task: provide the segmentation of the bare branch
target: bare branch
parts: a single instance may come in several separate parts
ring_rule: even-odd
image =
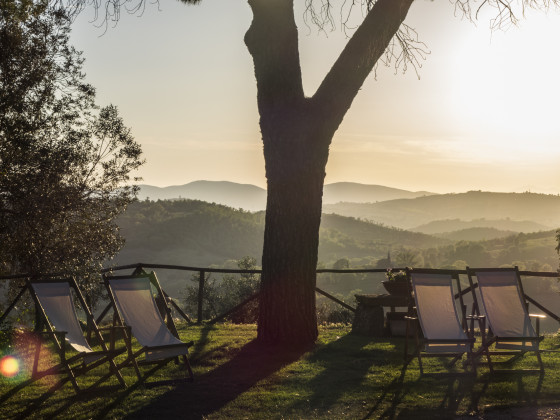
[[[389,44],[384,54],[381,58],[381,62],[386,66],[394,66],[396,72],[400,70],[404,73],[411,66],[417,75],[423,61],[429,53],[426,45],[418,39],[418,34],[414,29],[403,23]],[[378,0],[343,0],[340,6],[340,19],[341,29],[347,37],[357,28]],[[328,26],[332,32],[335,28],[335,24],[332,12],[335,5],[333,0],[305,0],[306,8],[303,16],[306,24],[311,23],[318,27],[323,33]],[[465,6],[469,5],[469,0],[456,0],[465,2]]]
[[[419,70],[422,66],[422,62],[430,52],[427,47],[427,45],[419,40],[417,32],[407,24],[403,23],[389,44],[383,56],[380,60],[386,67],[394,67],[396,73],[400,70],[404,74],[408,69],[411,65],[419,79]],[[377,64],[374,71],[377,72]]]
[[[331,31],[335,29],[335,24],[334,19],[332,15],[332,4],[330,0],[320,0],[320,4],[319,7],[316,7],[317,0],[305,0],[305,9],[303,17],[306,24],[309,27],[308,21],[319,28],[319,30],[325,32],[325,28],[330,27]]]
[[[113,27],[117,24],[121,17],[121,10],[124,9],[128,14],[132,14],[142,16],[146,10],[147,0],[53,0],[54,3],[62,7],[67,11],[69,16],[73,20],[87,7],[91,7],[94,11],[94,17],[91,22],[94,23],[101,19],[97,26],[101,27],[105,26],[106,31],[110,22]],[[197,4],[201,0],[180,0],[184,3],[191,4]],[[150,0],[149,3],[157,6],[160,11],[159,0]],[[100,16],[100,10],[105,11]]]
[[[490,19],[489,25],[491,30],[507,30],[511,25],[516,26],[521,18],[524,18],[528,9],[548,11],[552,7],[560,8],[560,0],[482,0],[477,6],[478,0],[450,0],[455,7],[456,14],[459,14],[471,21],[478,20],[482,11],[488,9],[494,9],[496,13],[494,17]]]

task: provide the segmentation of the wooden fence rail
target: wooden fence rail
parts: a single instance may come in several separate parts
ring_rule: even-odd
[[[233,274],[260,274],[263,272],[257,269],[253,270],[200,267],[160,264],[143,263],[132,264],[112,267],[101,270],[101,273],[115,272],[126,270],[135,270],[132,272],[138,272],[143,269],[156,269],[198,272],[197,321],[200,324],[203,320],[204,294],[206,274],[210,273]],[[385,273],[387,269],[316,269],[317,274],[327,273],[340,274],[375,273]],[[224,313],[219,315],[210,321],[212,323],[222,320],[245,305],[258,297],[258,292]],[[549,272],[519,271],[520,275],[526,277],[533,277],[560,278],[559,272]],[[316,292],[324,296],[348,310],[354,312],[356,309],[330,294],[316,287]],[[534,305],[555,320],[560,322],[560,317],[533,299],[527,296],[528,300]],[[167,300],[187,322],[192,322],[190,318],[178,305],[173,298],[165,295]],[[29,274],[12,275],[0,276],[0,281],[29,278],[34,276]],[[41,276],[54,278],[59,277],[68,276],[68,273],[49,273]],[[461,274],[466,275],[466,270],[450,270],[457,274]],[[462,291],[463,294],[468,292],[471,288],[467,288]],[[393,268],[394,271],[404,270],[404,268]],[[101,316],[105,316],[109,308],[107,308]]]

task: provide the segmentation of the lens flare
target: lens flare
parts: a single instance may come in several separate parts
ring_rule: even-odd
[[[10,378],[16,376],[19,372],[19,363],[17,359],[11,355],[7,355],[0,359],[0,373],[4,376]]]

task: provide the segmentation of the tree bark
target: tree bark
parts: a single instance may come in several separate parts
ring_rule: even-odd
[[[318,336],[315,301],[316,271],[324,178],[330,143],[334,134],[362,84],[403,20],[412,0],[379,0],[351,39],[313,98],[304,98],[298,47],[298,34],[293,12],[293,0],[248,0],[253,12],[253,21],[245,37],[245,42],[253,58],[257,83],[257,98],[264,152],[268,192],[262,264],[261,295],[259,305],[258,340],[265,343],[298,346],[310,346]]]

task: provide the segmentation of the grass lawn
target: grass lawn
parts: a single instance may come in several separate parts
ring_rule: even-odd
[[[451,418],[461,415],[480,415],[495,408],[560,404],[560,353],[544,353],[545,376],[516,373],[489,375],[486,367],[480,367],[478,377],[444,377],[420,376],[417,361],[413,360],[407,367],[403,366],[403,338],[370,338],[351,334],[348,326],[321,327],[318,343],[312,351],[272,351],[255,343],[256,329],[254,325],[179,326],[181,337],[186,341],[194,340],[191,356],[195,382],[153,387],[135,385],[136,377],[131,367],[121,371],[129,385],[127,389],[102,389],[76,396],[69,383],[50,397],[41,399],[53,378],[47,378],[24,387],[15,393],[11,392],[23,379],[24,373],[10,379],[0,377],[0,418],[59,418],[86,419],[92,418],[167,419],[181,418],[206,419],[240,419],[389,418]],[[149,379],[154,380],[177,377],[181,368],[172,363]],[[515,364],[513,368],[537,368],[536,357],[529,354]],[[104,374],[106,367],[101,367],[78,379],[81,385],[93,383],[97,375]],[[560,349],[560,338],[555,335],[546,338],[541,347],[545,349]],[[426,372],[444,370],[441,360],[426,359]],[[117,380],[112,378],[106,385],[117,385]]]

